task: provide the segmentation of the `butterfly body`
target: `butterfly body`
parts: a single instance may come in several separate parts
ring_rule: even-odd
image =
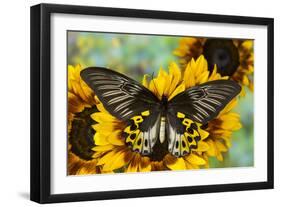
[[[166,117],[164,116],[162,116],[160,120],[160,125],[159,138],[161,143],[163,143],[165,141],[165,137],[166,123]]]
[[[176,157],[180,157],[190,153],[194,149],[198,148],[198,143],[201,139],[200,132],[201,125],[206,123],[216,117],[221,110],[240,92],[241,88],[238,84],[233,81],[227,80],[220,80],[208,82],[207,83],[192,87],[174,96],[170,101],[166,95],[157,96],[148,89],[129,77],[109,69],[97,67],[92,67],[83,70],[80,75],[83,79],[95,93],[104,106],[107,111],[118,119],[125,122],[127,126],[123,131],[125,141],[133,150],[145,155],[151,154],[158,139],[162,144],[167,138],[168,142],[168,151]]]

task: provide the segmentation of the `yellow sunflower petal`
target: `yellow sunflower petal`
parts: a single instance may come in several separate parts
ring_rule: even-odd
[[[113,170],[118,169],[126,165],[128,161],[127,159],[126,161],[126,153],[124,151],[120,151],[113,156],[115,157],[111,157],[111,162],[105,162],[103,168],[103,170]]]
[[[215,64],[212,72],[209,78],[209,81],[220,79],[219,78],[217,71],[217,65]]]
[[[209,140],[206,141],[209,146],[209,148],[207,152],[209,156],[215,156],[217,153],[216,147],[213,141],[209,139]]]
[[[185,161],[186,169],[194,169],[194,166],[188,162],[186,162]]]
[[[164,162],[167,167],[172,170],[182,170],[186,169],[186,167],[185,162],[183,158],[177,158],[169,154],[165,156]]]
[[[184,77],[183,77],[186,89],[187,88],[191,88],[189,87],[195,86],[195,79],[193,71],[191,64],[193,61],[194,63],[194,59],[192,59],[188,64],[184,72]]]
[[[121,138],[120,134],[121,134],[122,131],[120,130],[115,130],[106,137],[107,141],[113,145],[120,146],[125,145],[125,140]]]
[[[215,144],[217,147],[219,151],[223,152],[227,152],[228,149],[227,148],[223,143],[218,140],[215,140]]]
[[[137,172],[138,170],[138,166],[140,162],[140,158],[141,159],[139,154],[137,153],[135,153],[133,158],[132,158],[130,163],[129,163],[127,168],[126,171],[127,172]]]
[[[253,41],[251,40],[247,40],[242,43],[242,47],[243,47],[248,50],[251,50],[253,47]]]
[[[197,58],[196,62],[194,62],[195,64],[193,65],[195,74],[195,76],[199,77],[203,72],[208,71],[208,64],[206,60],[203,55],[200,55],[199,58]]]
[[[149,75],[147,74],[146,73],[143,77],[142,84],[144,86],[147,88],[149,88],[149,86],[147,78]]]
[[[242,84],[246,86],[250,85],[249,84],[249,80],[247,76],[243,76],[242,80]]]
[[[221,153],[219,152],[217,152],[216,157],[219,161],[223,161],[223,157]]]
[[[111,163],[115,160],[112,158],[116,156],[115,155],[119,153],[117,150],[114,150],[110,151],[104,155],[104,156],[99,159],[97,165],[102,165],[106,163],[112,164]]]
[[[234,99],[226,105],[226,107],[221,111],[219,116],[228,112],[232,110],[237,104],[238,103],[238,99],[236,99],[238,98]]]
[[[105,130],[110,131],[114,131],[115,128],[113,127],[115,127],[113,123],[107,122],[103,123],[102,124],[100,123],[92,125],[92,127],[93,127],[95,131],[107,131]]]
[[[158,76],[155,80],[155,85],[157,92],[159,96],[159,97],[163,97],[162,96],[165,90],[167,73],[161,68],[160,69]]]
[[[199,127],[199,130],[198,130],[202,140],[206,139],[209,135],[209,132],[208,132],[204,130]]]
[[[168,100],[170,100],[178,94],[184,91],[185,89],[185,84],[183,83],[178,86],[177,87],[169,97]]]
[[[209,73],[209,71],[206,71],[204,72],[200,75],[198,77],[198,84],[200,84],[204,83],[208,81]]]
[[[150,160],[148,157],[143,157],[142,156],[141,161],[139,165],[139,168],[140,172],[147,172],[151,171],[151,167]]]
[[[209,145],[205,142],[204,141],[200,141],[199,143],[198,141],[198,148],[194,151],[202,151],[200,152],[207,151],[209,149]]]
[[[97,152],[97,150],[92,156],[92,158],[98,158],[100,157],[105,153],[101,151]]]
[[[207,154],[208,153],[204,153],[203,152],[202,157],[206,162],[207,163],[203,166],[206,168],[209,168],[210,167],[209,164],[209,158]]]
[[[104,108],[103,104],[100,103],[96,105],[98,110],[101,112],[109,114],[109,112]],[[96,96],[95,99],[99,102],[100,102]]]
[[[178,85],[181,78],[181,73],[180,69],[176,63],[174,62],[172,62],[169,66],[169,73],[171,77],[171,83],[169,87],[165,87],[168,89],[167,95],[168,93],[168,97],[169,96],[173,93],[176,88],[177,84]]]
[[[225,114],[227,115],[223,115],[219,118],[223,120],[220,125],[221,128],[224,129],[233,131],[236,130],[240,129],[242,126],[240,122],[239,121],[239,117],[233,116],[229,115],[231,114]]]
[[[111,144],[107,141],[106,137],[102,136],[99,132],[96,132],[94,136],[94,140],[96,145],[106,145]]]
[[[83,111],[85,107],[90,107],[90,105],[89,105],[81,100],[81,99],[74,94],[70,92],[68,92],[68,109],[69,113],[75,113]]]
[[[192,153],[190,154],[185,157],[185,161],[186,160],[190,163],[196,165],[202,165],[206,164],[206,161],[202,158]]]
[[[97,113],[93,113],[91,116],[91,118],[97,122],[101,123],[106,122],[113,122],[117,119],[108,113],[100,112],[95,112]]]
[[[104,152],[114,149],[116,146],[109,144],[107,145],[102,145],[96,146],[92,148],[93,151],[102,152]]]

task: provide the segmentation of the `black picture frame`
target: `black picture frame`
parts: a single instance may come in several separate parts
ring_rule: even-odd
[[[273,119],[273,97],[274,93],[273,88],[273,62],[274,20],[270,18],[202,14],[161,11],[112,8],[81,6],[46,4],[40,4],[31,7],[31,101],[31,147],[30,158],[31,162],[30,187],[30,200],[42,203],[64,202],[93,200],[127,198],[153,196],[160,196],[184,194],[207,193],[213,192],[234,191],[262,189],[269,189],[273,188],[274,168],[273,156],[274,152],[273,141]],[[50,104],[51,96],[50,51],[51,53],[50,36],[51,29],[50,16],[54,13],[59,13],[123,17],[175,20],[203,22],[211,23],[215,22],[220,23],[226,23],[256,25],[262,25],[267,27],[267,57],[268,61],[267,66],[268,75],[267,86],[267,91],[268,95],[267,100],[268,105],[267,107],[268,119],[267,125],[268,129],[267,140],[267,181],[263,182],[255,182],[232,184],[208,185],[200,186],[145,189],[114,191],[65,194],[50,194],[50,171],[51,167],[50,158],[50,128],[51,115]]]

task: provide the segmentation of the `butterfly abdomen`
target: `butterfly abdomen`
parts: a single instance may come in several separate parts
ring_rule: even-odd
[[[165,140],[165,132],[166,128],[165,127],[166,123],[166,119],[163,115],[161,118],[160,126],[159,137],[161,143],[163,143]]]

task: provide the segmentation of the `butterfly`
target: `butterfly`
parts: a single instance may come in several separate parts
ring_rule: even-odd
[[[147,155],[151,154],[158,139],[162,144],[167,138],[168,142],[168,150],[173,156],[178,157],[185,156],[198,147],[198,143],[201,139],[200,132],[200,127],[216,117],[223,108],[234,98],[241,92],[241,86],[232,80],[220,80],[210,81],[190,88],[176,95],[170,100],[163,95],[160,99],[147,88],[136,81],[122,74],[110,69],[99,67],[90,67],[81,71],[80,76],[85,82],[94,92],[105,108],[111,115],[124,122],[127,126],[122,133],[126,142],[133,150],[143,155]]]

